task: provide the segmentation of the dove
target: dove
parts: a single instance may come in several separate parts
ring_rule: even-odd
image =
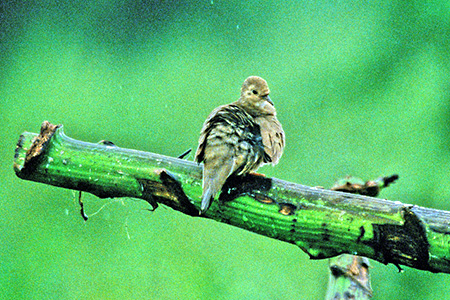
[[[201,215],[207,211],[216,195],[222,188],[228,177],[232,175],[242,176],[256,170],[264,164],[276,165],[282,155],[285,144],[285,136],[281,123],[277,120],[274,104],[268,95],[270,91],[267,82],[259,76],[250,76],[243,83],[239,100],[229,104],[220,106],[213,110],[207,118],[202,127],[195,157],[195,161],[203,164],[203,191],[201,203]]]

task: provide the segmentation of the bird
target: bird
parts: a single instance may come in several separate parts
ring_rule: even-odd
[[[222,188],[228,177],[232,175],[241,176],[257,170],[261,165],[268,164],[276,165],[282,155],[285,144],[285,134],[281,124],[277,118],[274,104],[269,95],[270,91],[267,82],[259,76],[249,76],[242,85],[240,97],[237,101],[215,108],[206,119],[201,130],[195,157],[195,161],[203,164],[203,180],[202,187],[203,191],[201,201],[200,214],[204,214],[209,208],[215,196]]]

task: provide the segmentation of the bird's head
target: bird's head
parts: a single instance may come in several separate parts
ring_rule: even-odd
[[[270,115],[275,115],[275,110],[274,105],[272,101],[269,96],[270,91],[266,81],[262,78],[257,76],[249,76],[244,82],[241,89],[241,96],[237,103],[241,106],[249,113],[253,116]]]

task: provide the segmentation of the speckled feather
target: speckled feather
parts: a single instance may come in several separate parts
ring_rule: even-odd
[[[277,119],[275,109],[268,95],[269,90],[264,79],[251,75],[243,84],[239,100],[230,104],[221,106],[212,111],[203,126],[199,140],[199,145],[195,157],[196,162],[204,162],[203,173],[203,192],[201,209],[203,213],[209,208],[211,201],[221,189],[227,178],[231,175],[242,175],[258,169],[263,164],[268,163],[277,164],[282,154],[285,142],[284,133],[281,125]]]

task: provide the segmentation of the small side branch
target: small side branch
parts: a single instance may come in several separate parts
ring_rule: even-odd
[[[369,266],[369,262],[367,258],[358,256],[346,255],[343,255],[330,259],[330,265],[329,288],[325,299],[372,299],[372,291],[370,283]]]
[[[358,195],[310,187],[263,176],[248,175],[240,178],[229,178],[219,196],[219,201],[214,201],[211,207],[203,216],[299,246],[313,259],[329,258],[344,253],[361,255],[384,263],[400,264],[423,270],[450,273],[450,254],[448,245],[450,233],[450,212],[431,209]],[[25,132],[20,137],[14,157],[14,169],[18,177],[25,179],[70,189],[89,192],[99,197],[135,197],[147,201],[156,209],[160,203],[191,216],[198,216],[202,190],[201,178],[202,172],[201,166],[196,163],[152,153],[121,148],[107,143],[97,144],[74,140],[64,135],[62,126],[43,122],[40,134]]]

